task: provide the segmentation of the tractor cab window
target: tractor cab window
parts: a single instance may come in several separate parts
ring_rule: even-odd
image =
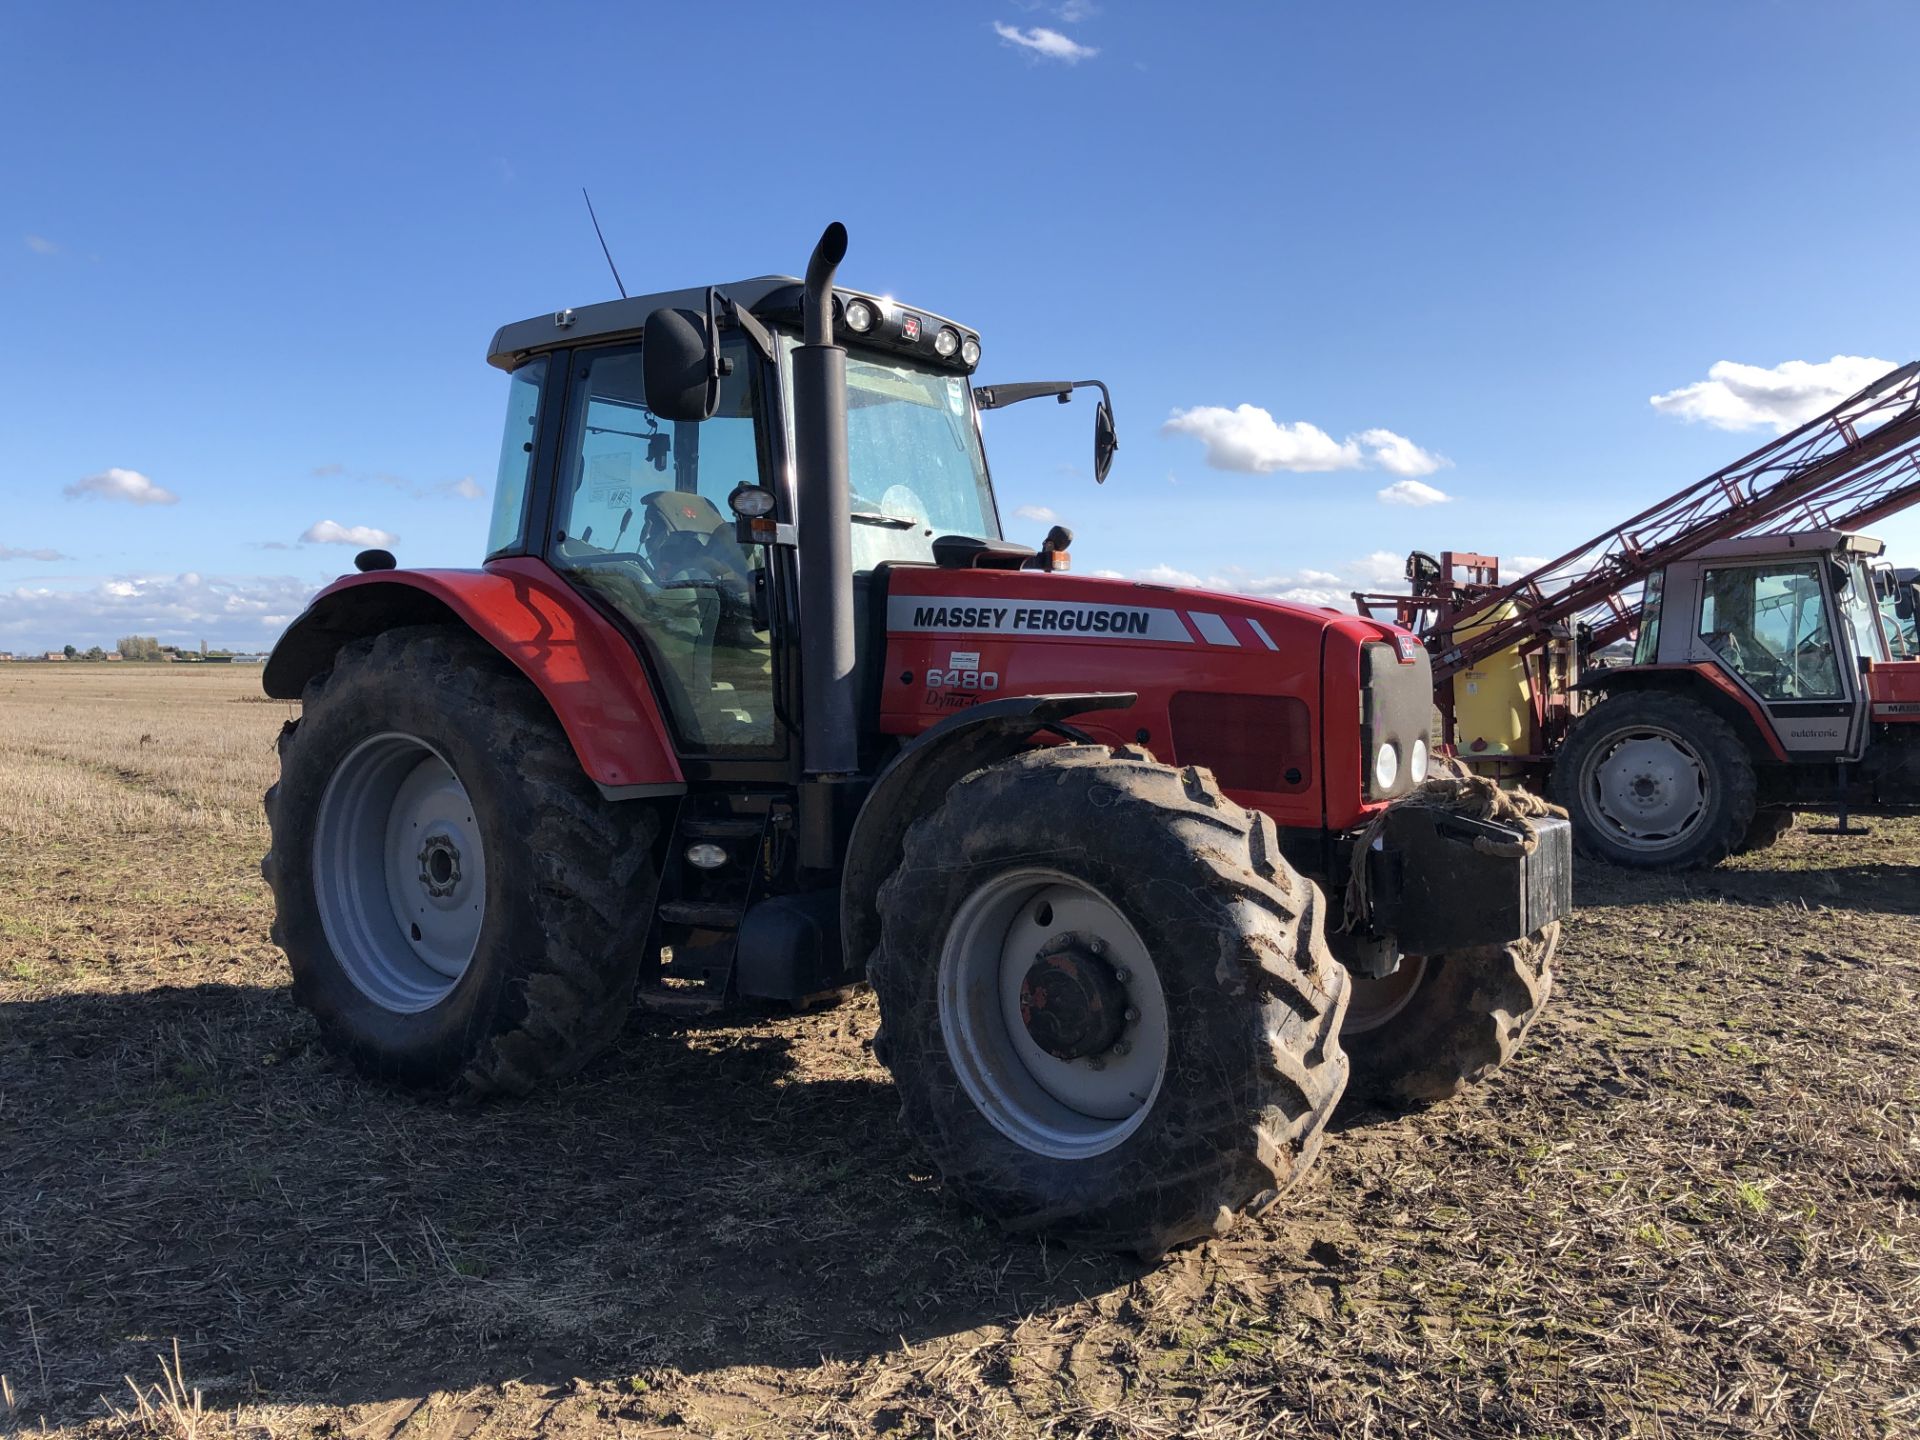
[[[1863,560],[1855,559],[1847,563],[1843,571],[1836,571],[1836,584],[1843,572],[1847,580],[1839,595],[1840,608],[1853,635],[1857,655],[1879,662],[1894,658],[1882,630],[1873,580]]]
[[[762,483],[751,357],[735,338],[723,350],[734,362],[715,417],[705,422],[660,421],[645,405],[641,352],[634,346],[576,354],[561,461],[553,563],[627,619],[646,641],[677,729],[689,749],[700,752],[763,751],[776,746],[771,649],[767,633],[756,629],[756,589],[764,583],[765,550],[738,545],[726,502],[736,485]]]
[[[906,359],[852,350],[847,357],[847,421],[854,571],[867,572],[884,562],[932,562],[935,537],[953,535],[998,539],[1000,530],[969,391],[964,377],[937,372]]]
[[[520,549],[523,534],[525,503],[536,443],[539,401],[549,364],[545,356],[531,360],[514,371],[510,382],[507,415],[499,459],[486,553],[488,557]]]
[[[1640,617],[1640,625],[1635,644],[1633,663],[1643,665],[1655,663],[1658,657],[1663,571],[1655,571],[1644,580]]]
[[[1707,569],[1702,575],[1702,601],[1699,633],[1720,659],[1766,701],[1837,699],[1843,694],[1832,626],[1820,577],[1820,562],[1796,562],[1787,564],[1738,566]]]

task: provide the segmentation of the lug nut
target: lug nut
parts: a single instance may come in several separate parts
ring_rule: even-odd
[[[1105,950],[1104,942],[1098,938],[1094,938],[1089,943],[1089,950],[1093,955],[1098,956],[1104,954]]]
[[[1116,968],[1115,975],[1116,980],[1123,985],[1131,981],[1132,975],[1130,970],[1124,967]]]
[[[1112,1045],[1110,1053],[1115,1055],[1124,1056],[1130,1053],[1130,1043],[1124,1039],[1119,1039]]]
[[[1123,1018],[1126,1023],[1130,1024],[1137,1023],[1140,1018],[1140,1013],[1137,1008],[1129,1006],[1123,1011]]]

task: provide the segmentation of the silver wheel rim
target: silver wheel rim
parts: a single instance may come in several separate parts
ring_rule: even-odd
[[[1694,745],[1672,730],[1655,726],[1636,726],[1611,735],[1590,753],[1582,768],[1581,789],[1590,815],[1613,841],[1636,850],[1655,851],[1673,848],[1689,838],[1704,818],[1711,796],[1707,769]]]
[[[1168,1051],[1167,1005],[1150,952],[1120,910],[1097,890],[1063,873],[1025,867],[992,878],[966,899],[949,926],[938,966],[938,1017],[947,1050],[962,1087],[993,1127],[1030,1152],[1056,1159],[1086,1159],[1115,1148],[1137,1129],[1152,1108],[1164,1076]],[[1042,953],[1069,942],[1100,958],[1124,992],[1127,1016],[1120,1040],[1112,1049],[1092,1057],[1065,1061],[1041,1048],[1030,1032],[1021,1008],[1022,984]]]
[[[1349,976],[1348,1007],[1340,1030],[1343,1036],[1362,1034],[1386,1025],[1406,1009],[1420,988],[1427,968],[1427,956],[1403,956],[1398,967],[1392,974],[1382,977]]]
[[[321,798],[315,828],[313,884],[322,926],[332,952],[354,987],[382,1008],[395,1013],[418,1013],[441,1001],[454,989],[471,961],[485,919],[486,859],[471,799],[451,766],[434,747],[412,736],[392,731],[363,741],[337,765]]]

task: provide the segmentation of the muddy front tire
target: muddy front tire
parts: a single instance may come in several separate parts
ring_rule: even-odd
[[[1567,809],[1579,847],[1593,857],[1622,867],[1671,870],[1710,866],[1726,858],[1747,836],[1758,806],[1755,767],[1744,743],[1725,719],[1687,696],[1657,689],[1616,692],[1579,719],[1556,759],[1552,776],[1553,798]]]
[[[1529,937],[1500,946],[1477,947],[1447,954],[1403,957],[1399,971],[1380,979],[1353,979],[1341,1039],[1351,1067],[1349,1097],[1395,1108],[1420,1106],[1451,1097],[1487,1077],[1514,1055],[1549,997],[1560,926],[1558,921]]]
[[[274,940],[289,958],[295,999],[315,1016],[325,1039],[370,1077],[426,1088],[518,1093],[583,1066],[617,1034],[629,1005],[654,896],[656,815],[644,804],[606,802],[581,771],[567,738],[531,684],[491,648],[461,631],[411,626],[348,643],[329,670],[306,686],[301,717],[285,727],[280,740],[281,778],[264,798],[272,839],[261,869],[275,897]]]
[[[1224,798],[1207,772],[1161,766],[1139,751],[1065,745],[1022,755],[970,775],[908,833],[901,863],[879,892],[882,940],[869,966],[884,1028],[877,1046],[901,1090],[903,1124],[927,1151],[954,1192],[1010,1229],[1044,1229],[1079,1245],[1147,1254],[1224,1231],[1241,1209],[1283,1191],[1311,1165],[1347,1075],[1337,1033],[1345,1001],[1345,973],[1325,948],[1321,893],[1283,860],[1271,821]]]

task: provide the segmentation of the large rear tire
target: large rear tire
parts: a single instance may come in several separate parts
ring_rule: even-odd
[[[883,1018],[875,1048],[899,1084],[903,1124],[925,1148],[953,1191],[1010,1229],[1045,1229],[1079,1245],[1155,1255],[1179,1243],[1224,1232],[1240,1209],[1285,1190],[1311,1165],[1347,1075],[1337,1033],[1345,1002],[1345,973],[1325,948],[1322,894],[1283,860],[1271,820],[1226,800],[1206,771],[1164,767],[1140,751],[1068,745],[1021,755],[968,776],[908,832],[901,862],[878,894],[883,936],[868,968]]]
[[[1731,726],[1712,710],[1685,696],[1665,690],[1617,692],[1580,718],[1556,759],[1552,779],[1553,798],[1568,810],[1578,846],[1590,856],[1622,867],[1671,870],[1711,866],[1728,857],[1748,834],[1757,806],[1756,775],[1748,750]]]
[[[1556,921],[1531,936],[1508,943],[1428,956],[1406,956],[1395,974],[1379,979],[1353,979],[1341,1041],[1352,1066],[1348,1096],[1396,1108],[1419,1106],[1446,1099],[1483,1080],[1514,1055],[1551,994],[1553,958],[1561,929]]]
[[[419,1087],[516,1094],[583,1066],[617,1035],[629,1006],[655,895],[657,814],[644,803],[607,803],[583,773],[562,729],[532,686],[495,651],[470,635],[446,627],[408,627],[351,642],[305,690],[302,715],[280,735],[281,778],[264,799],[272,840],[261,868],[276,900],[272,937],[289,958],[295,999],[314,1015],[326,1040],[369,1076]]]

